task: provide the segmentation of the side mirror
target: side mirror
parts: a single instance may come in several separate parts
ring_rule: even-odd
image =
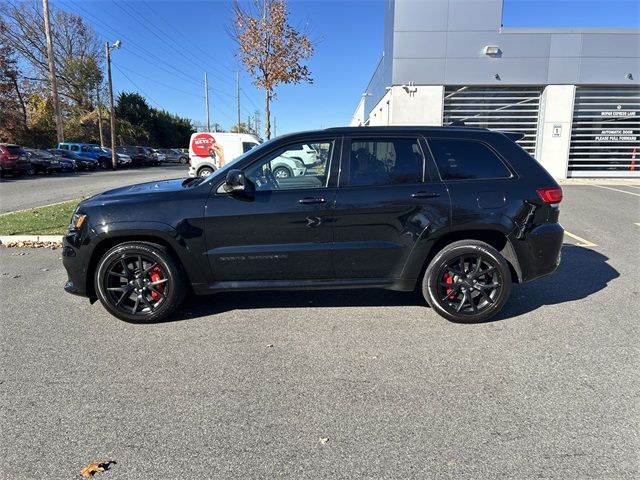
[[[244,172],[238,169],[231,169],[227,174],[226,180],[223,186],[224,191],[228,193],[234,193],[243,192],[248,190],[247,180],[245,176]]]

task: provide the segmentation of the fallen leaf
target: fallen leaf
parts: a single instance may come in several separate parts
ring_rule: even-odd
[[[321,437],[319,440],[321,444],[326,444],[329,440],[329,438],[325,437]]]
[[[47,268],[42,269],[43,272],[46,272],[50,270]]]
[[[91,478],[97,473],[103,472],[108,470],[112,464],[116,464],[116,461],[97,461],[92,463],[91,463],[84,467],[80,471],[80,475],[84,478]]]
[[[12,253],[11,256],[23,256],[28,254],[25,252],[15,252],[17,253]]]
[[[272,344],[267,344],[266,347],[268,348],[272,348],[275,346]]]
[[[19,278],[22,276],[20,275],[15,275],[11,278],[17,279],[15,278]]]

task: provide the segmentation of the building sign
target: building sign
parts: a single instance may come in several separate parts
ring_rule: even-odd
[[[625,117],[635,117],[637,113],[636,111],[618,110],[611,110],[609,111],[603,111],[599,114],[603,117],[618,117],[616,118]]]
[[[595,141],[608,142],[627,142],[636,141],[638,137],[633,129],[602,129],[600,134],[595,136]]]
[[[561,137],[562,131],[562,125],[558,125],[554,124],[552,130],[552,136],[555,137]]]

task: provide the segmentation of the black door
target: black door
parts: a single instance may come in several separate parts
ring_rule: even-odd
[[[331,169],[335,152],[340,152],[340,140],[326,139],[313,140],[312,146],[325,161],[319,168],[309,172],[300,160],[289,158],[289,151],[300,147],[300,141],[267,154],[243,170],[253,189],[250,193],[226,194],[219,189],[211,195],[206,206],[205,220],[207,252],[215,281],[305,280],[334,278],[334,273],[331,255],[332,238],[332,226],[328,217],[336,192],[334,176]]]
[[[450,222],[450,204],[447,189],[440,181],[431,180],[436,177],[431,159],[425,163],[426,144],[416,137],[377,137],[364,135],[345,139],[343,150],[343,164],[334,212],[334,263],[337,279],[368,278],[389,279],[416,278],[422,266],[423,254],[427,249],[432,237],[439,229],[446,229]]]

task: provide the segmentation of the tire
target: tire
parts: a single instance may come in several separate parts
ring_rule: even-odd
[[[278,179],[289,178],[293,176],[292,172],[286,167],[281,166],[274,168],[273,174],[276,179]]]
[[[182,166],[183,165],[187,164],[188,161],[186,157],[181,157],[179,158],[179,162]]]
[[[477,323],[487,321],[500,311],[509,297],[511,286],[511,271],[504,257],[494,248],[484,242],[473,240],[462,240],[450,244],[437,253],[427,268],[422,283],[422,293],[429,305],[441,316],[451,321],[461,323]]]
[[[106,159],[102,158],[98,160],[98,161],[100,168],[105,169],[105,170],[109,168],[110,165],[109,164],[110,162]]]
[[[151,323],[160,322],[168,318],[182,302],[187,290],[185,283],[186,277],[182,268],[165,247],[147,242],[126,242],[115,246],[105,253],[99,261],[96,270],[94,280],[95,290],[98,298],[107,311],[121,320],[132,323]]]
[[[202,167],[202,168],[198,170],[198,176],[201,177],[206,177],[213,173],[213,169],[212,169],[209,167]]]

